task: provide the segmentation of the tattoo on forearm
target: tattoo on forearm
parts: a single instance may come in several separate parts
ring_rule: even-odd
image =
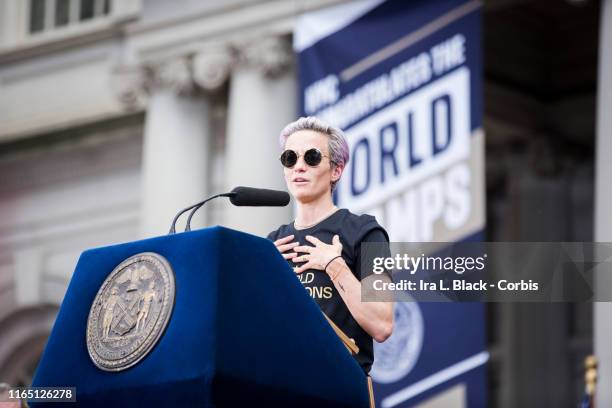
[[[339,286],[341,290],[345,292],[345,290],[341,283],[339,282],[338,281],[338,286]]]

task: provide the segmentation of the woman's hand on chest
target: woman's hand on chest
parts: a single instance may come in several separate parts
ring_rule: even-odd
[[[294,263],[306,262],[293,270],[297,273],[301,273],[309,269],[323,270],[324,272],[326,266],[335,258],[341,255],[343,247],[341,243],[338,235],[334,235],[331,244],[327,244],[315,237],[311,236],[306,236],[305,239],[313,245],[305,245],[297,246],[292,250],[299,255],[293,258]]]

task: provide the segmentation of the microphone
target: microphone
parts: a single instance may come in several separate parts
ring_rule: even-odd
[[[229,197],[233,205],[240,206],[285,206],[290,202],[290,197],[288,193],[283,191],[275,190],[246,187],[236,187],[230,193],[218,194],[188,207],[180,211],[174,218],[168,234],[174,234],[176,231],[176,223],[182,214],[190,210],[191,211],[187,220],[185,231],[191,231],[190,223],[192,218],[199,209],[210,200],[219,197]]]
[[[237,187],[232,190],[230,198],[231,203],[236,206],[286,206],[290,200],[288,192],[275,190],[244,187]]]

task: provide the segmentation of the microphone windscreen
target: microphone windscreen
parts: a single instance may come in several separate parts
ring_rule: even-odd
[[[232,190],[230,198],[231,203],[237,206],[285,206],[290,202],[290,197],[288,193],[284,191],[265,189],[246,187],[237,187]]]

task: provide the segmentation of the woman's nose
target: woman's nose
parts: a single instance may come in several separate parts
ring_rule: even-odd
[[[302,171],[306,169],[307,165],[304,160],[304,158],[302,154],[301,156],[299,156],[296,163],[294,167],[295,170],[302,170]]]

